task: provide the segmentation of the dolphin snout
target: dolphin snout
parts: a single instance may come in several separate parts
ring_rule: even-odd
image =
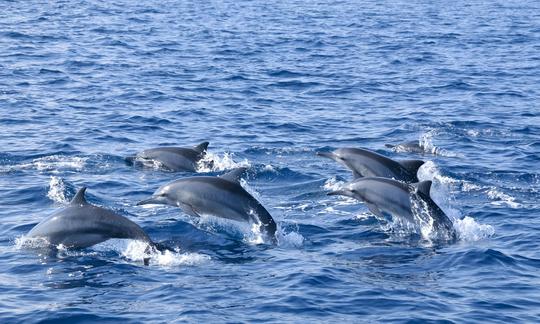
[[[334,190],[336,191],[331,191],[327,193],[328,196],[337,195],[347,195],[347,192],[344,190]]]
[[[141,205],[154,204],[164,204],[164,202],[157,197],[151,196],[151,197],[144,200],[140,201],[136,204],[137,206]]]
[[[326,157],[331,159],[335,159],[336,157],[336,155],[332,152],[316,152],[316,155],[319,156]]]

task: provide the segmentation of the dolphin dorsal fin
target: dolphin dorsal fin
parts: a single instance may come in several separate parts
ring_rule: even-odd
[[[87,204],[87,202],[85,198],[85,192],[87,188],[86,187],[82,187],[76,194],[72,200],[71,200],[70,204],[74,204],[79,205]]]
[[[430,190],[432,183],[432,181],[428,180],[426,181],[424,181],[413,184],[412,185],[416,190],[416,192],[421,193],[427,196],[428,197],[430,197]]]
[[[245,167],[239,167],[219,176],[220,178],[233,182],[238,182],[243,174],[247,171],[247,168]]]
[[[209,143],[210,142],[206,141],[201,143],[200,144],[195,146],[193,149],[198,152],[201,153],[207,150]]]
[[[401,160],[397,162],[405,169],[413,175],[416,175],[418,171],[418,170],[425,162],[421,160]]]

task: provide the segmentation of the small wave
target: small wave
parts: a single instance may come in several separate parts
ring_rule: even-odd
[[[247,159],[243,159],[243,160],[239,162],[233,161],[234,153],[225,152],[221,155],[209,152],[207,152],[204,158],[198,162],[196,171],[205,173],[208,172],[217,172],[221,171],[228,170],[240,167],[250,167],[251,165]]]
[[[66,186],[62,178],[54,176],[51,176],[51,178],[49,184],[49,189],[47,193],[47,197],[48,197],[53,201],[59,203],[67,203],[68,201],[66,197],[65,196]]]
[[[504,204],[511,208],[517,209],[522,207],[521,203],[517,202],[515,197],[505,193],[495,186],[483,186],[464,180],[460,180],[447,176],[443,175],[439,169],[433,161],[428,161],[422,165],[418,172],[418,178],[421,180],[432,180],[436,184],[437,182],[443,185],[441,189],[445,192],[439,193],[433,192],[434,200],[443,202],[442,196],[448,196],[449,194],[448,190],[452,188],[456,188],[460,187],[463,192],[478,191],[484,193],[491,201],[490,203],[494,205],[500,205]]]

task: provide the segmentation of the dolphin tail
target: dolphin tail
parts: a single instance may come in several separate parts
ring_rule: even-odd
[[[408,172],[416,178],[417,173],[419,169],[425,162],[421,160],[402,160],[397,162]]]
[[[243,174],[247,171],[247,168],[245,167],[239,167],[219,176],[220,178],[233,182],[238,182]]]

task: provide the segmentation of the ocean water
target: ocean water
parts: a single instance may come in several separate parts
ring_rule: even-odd
[[[130,1],[0,1],[0,323],[66,322],[355,322],[540,322],[540,4],[536,1],[328,1],[252,1],[145,1],[138,5]],[[242,183],[271,213],[279,225],[278,245],[263,243],[249,226],[219,220],[212,217],[194,218],[177,208],[134,205],[165,182],[195,174],[129,166],[123,158],[143,149],[164,145],[187,146],[210,140],[209,154],[215,165],[200,165],[197,175],[216,175],[237,166],[249,166],[249,173]],[[435,181],[432,195],[453,221],[459,240],[439,243],[428,235],[377,221],[364,205],[351,199],[325,195],[352,178],[350,173],[337,163],[316,156],[314,152],[341,147],[364,147],[396,159],[418,158],[427,160],[418,177]],[[87,249],[51,251],[26,247],[23,236],[39,221],[65,206],[80,186],[88,186],[88,201],[111,209],[141,225],[154,240],[172,247],[173,251],[153,255],[149,267],[141,262],[143,248],[136,242],[112,240]],[[392,150],[384,145],[419,140],[424,150],[420,153]]]

